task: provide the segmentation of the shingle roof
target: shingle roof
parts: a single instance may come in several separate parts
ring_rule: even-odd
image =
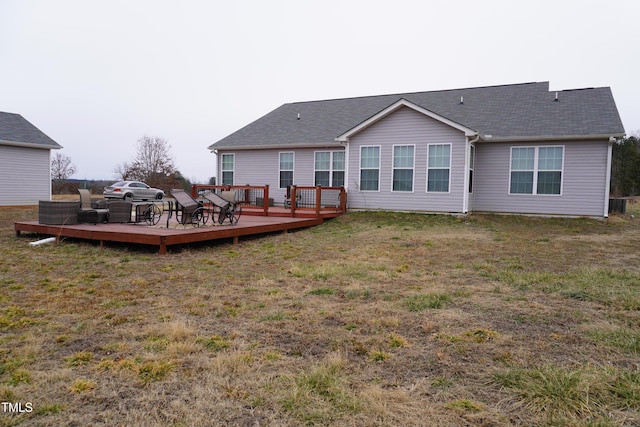
[[[209,149],[237,148],[265,148],[273,146],[292,146],[329,145],[335,144],[335,138],[353,128],[399,100],[404,99],[449,120],[476,131],[482,138],[489,135],[495,139],[520,138],[580,137],[600,135],[622,136],[625,132],[609,87],[558,91],[558,102],[555,91],[549,92],[549,82],[542,82],[448,90],[338,99],[319,101],[287,103],[210,146]]]
[[[46,149],[59,149],[63,147],[49,137],[20,115],[11,113],[0,112],[0,145],[19,145],[45,148]]]

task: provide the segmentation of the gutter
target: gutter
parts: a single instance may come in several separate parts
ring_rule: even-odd
[[[491,135],[484,135],[478,139],[482,142],[514,142],[537,141],[558,141],[581,140],[600,140],[604,139],[608,140],[611,138],[620,138],[625,136],[624,132],[619,134],[600,134],[592,135],[594,134],[587,135],[541,136],[498,137],[494,137]]]
[[[63,148],[60,144],[54,145],[49,145],[33,143],[21,142],[2,140],[0,140],[0,145],[7,146],[11,146],[27,148],[46,149],[50,150],[53,149],[61,149]]]
[[[218,151],[233,151],[256,150],[260,150],[283,149],[292,150],[300,148],[301,149],[309,148],[320,149],[324,147],[344,147],[344,145],[340,143],[335,143],[325,142],[323,143],[312,144],[294,145],[290,144],[274,145],[265,146],[263,145],[253,145],[230,147],[232,146],[214,148],[208,147],[211,153],[216,153],[216,155]]]

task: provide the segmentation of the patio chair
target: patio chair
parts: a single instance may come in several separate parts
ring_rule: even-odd
[[[112,201],[108,203],[108,223],[127,223],[131,221],[132,203],[127,201],[121,201]]]
[[[181,225],[192,224],[196,227],[204,226],[208,220],[209,213],[202,203],[196,200],[182,189],[173,189],[170,193],[176,202],[174,208],[176,219]]]
[[[217,222],[222,225],[226,219],[232,225],[237,224],[242,212],[241,208],[235,199],[235,191],[223,191],[222,196],[210,191],[206,191],[203,195],[204,198],[211,202],[214,206],[214,216],[217,212],[218,217]]]
[[[286,191],[284,205],[285,209],[290,209],[291,207],[291,187],[293,186],[286,186]],[[296,207],[298,207],[301,201],[302,197],[300,193],[296,193]]]
[[[94,223],[94,224],[107,222],[108,213],[108,209],[102,208],[98,208],[98,202],[92,202],[90,190],[84,189],[78,189],[80,196],[80,208],[78,212],[78,223]]]

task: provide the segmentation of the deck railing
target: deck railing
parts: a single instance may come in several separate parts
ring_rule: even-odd
[[[347,201],[346,190],[342,187],[300,186],[290,186],[290,198],[282,204],[285,209],[290,211],[291,217],[295,216],[296,211],[314,211],[318,216],[323,211],[330,210],[334,212],[346,213]],[[269,197],[269,186],[237,185],[209,185],[193,184],[191,191],[192,195],[195,199],[204,192],[208,190],[220,195],[224,191],[234,191],[236,195],[236,200],[243,206],[262,209],[264,215],[268,215],[269,207],[274,207],[274,202]]]
[[[269,186],[233,185],[207,185],[193,184],[191,191],[192,195],[195,199],[204,192],[208,190],[222,196],[222,191],[234,191],[236,200],[240,205],[250,207],[263,208],[265,217],[267,215],[269,204]]]
[[[346,193],[343,187],[300,186],[290,186],[289,208],[291,212],[291,216],[295,216],[295,212],[299,210],[314,210],[318,216],[322,210],[334,210],[342,213],[346,213]]]

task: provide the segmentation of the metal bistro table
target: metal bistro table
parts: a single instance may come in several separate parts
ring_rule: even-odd
[[[164,207],[164,201],[146,201],[142,202],[135,202],[133,203],[135,215],[131,222],[137,223],[144,222],[148,225],[152,226],[158,223],[163,213]]]

